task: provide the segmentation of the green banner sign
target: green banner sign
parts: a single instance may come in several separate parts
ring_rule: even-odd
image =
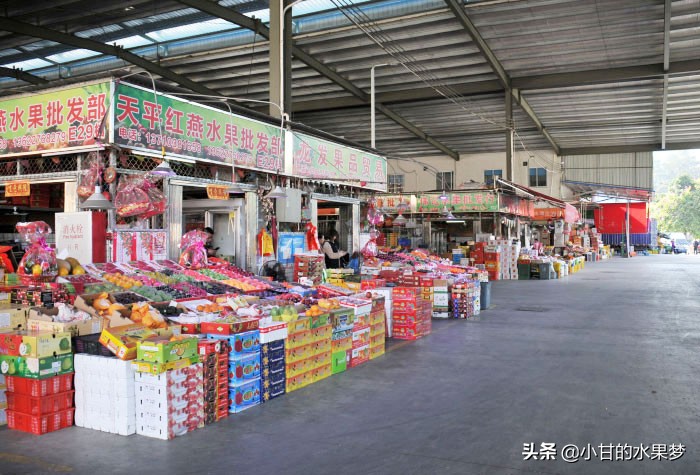
[[[446,205],[453,213],[468,212],[499,212],[498,199],[496,193],[489,191],[471,191],[469,192],[451,192],[446,194],[447,200],[444,201],[440,199],[440,193],[426,194],[422,194],[417,197],[416,211],[420,213],[441,213]]]
[[[301,133],[294,132],[293,174],[302,177],[333,181],[337,181],[378,191],[385,191],[387,178],[387,163],[384,157],[376,155]]]
[[[0,156],[4,157],[42,153],[92,145],[96,143],[96,137],[106,142],[106,132],[109,128],[107,113],[110,105],[110,82],[100,83],[59,90],[0,101]]]
[[[126,84],[120,83],[116,85],[114,104],[114,143],[129,148],[160,152],[163,146],[168,155],[233,164],[238,167],[277,172],[283,170],[283,137],[279,127],[225,112],[214,108],[159,93],[155,94],[150,90]]]

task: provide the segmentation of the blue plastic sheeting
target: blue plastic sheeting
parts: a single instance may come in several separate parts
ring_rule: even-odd
[[[648,246],[652,245],[652,236],[649,232],[644,234],[630,234],[630,245],[639,246],[643,245]],[[605,245],[610,245],[617,246],[626,242],[626,234],[602,234],[602,239]]]

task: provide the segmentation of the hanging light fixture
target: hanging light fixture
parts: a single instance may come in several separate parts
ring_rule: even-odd
[[[167,160],[163,160],[159,165],[150,172],[150,174],[159,176],[164,177],[172,177],[177,175],[177,173],[173,171],[169,164]]]
[[[287,198],[287,195],[284,189],[278,185],[276,185],[273,190],[269,192],[266,196],[266,198],[273,199],[282,199]]]
[[[281,182],[281,178],[278,174],[276,181],[276,185],[265,197],[269,199],[282,199],[287,198],[287,194],[284,188],[279,185]]]
[[[445,215],[446,220],[450,221],[455,220],[456,220],[456,218],[451,211],[452,210],[448,210],[448,212],[446,216]]]
[[[396,226],[403,226],[406,224],[407,220],[402,214],[400,214],[393,220],[393,224]]]
[[[106,210],[115,208],[112,202],[108,199],[102,194],[101,189],[98,184],[95,188],[95,192],[83,202],[80,206],[80,208],[87,209],[93,209],[98,210],[102,209]]]
[[[439,195],[439,200],[443,202],[447,202],[449,198],[446,194],[445,190],[443,188],[443,190],[440,196]]]

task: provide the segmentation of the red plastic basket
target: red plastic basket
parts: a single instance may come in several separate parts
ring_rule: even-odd
[[[63,375],[55,376],[50,378],[39,380],[32,379],[14,376],[7,376],[6,379],[7,390],[14,393],[26,395],[34,397],[39,397],[56,394],[72,390],[73,388],[73,373],[69,373]]]
[[[6,392],[7,400],[7,409],[34,416],[47,414],[65,410],[73,407],[73,398],[75,391],[69,391],[47,396],[36,397],[20,394],[13,393],[8,391]]]
[[[6,412],[7,416],[8,428],[39,435],[69,427],[73,425],[74,413],[75,409],[71,408],[63,411],[37,416],[26,414],[8,409]]]

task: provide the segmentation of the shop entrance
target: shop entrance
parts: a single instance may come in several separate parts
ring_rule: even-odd
[[[318,201],[317,216],[317,224],[318,232],[326,236],[330,235],[332,231],[337,231],[339,236],[337,241],[340,249],[347,250],[350,254],[354,251],[353,244],[353,234],[354,230],[353,221],[353,205],[348,203],[341,203],[330,201]]]
[[[216,257],[227,260],[242,268],[246,266],[246,248],[244,239],[245,233],[244,205],[245,201],[243,198],[235,198],[227,200],[210,200],[207,196],[206,189],[201,187],[183,186],[182,215],[182,225],[183,233],[193,230],[203,230],[206,226],[214,229],[214,236],[212,245],[216,249]]]

